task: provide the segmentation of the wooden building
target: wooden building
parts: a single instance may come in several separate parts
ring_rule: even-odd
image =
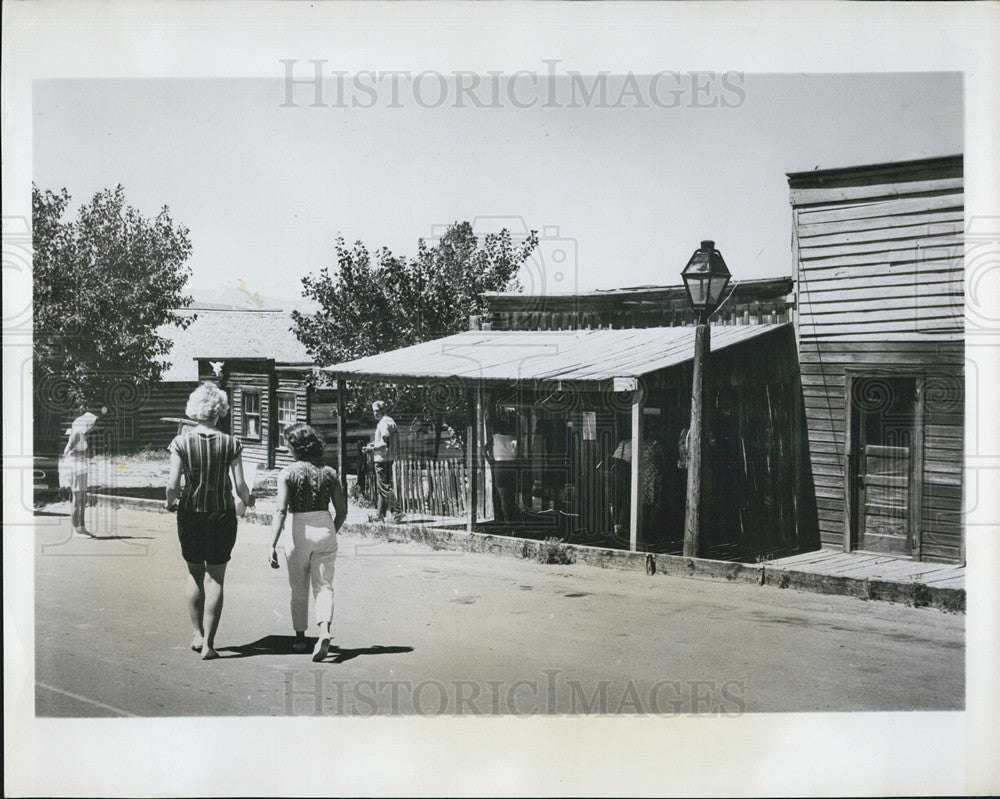
[[[177,432],[176,420],[183,417],[189,395],[205,377],[212,374],[211,367],[199,368],[199,359],[269,359],[284,362],[302,362],[308,370],[312,365],[305,348],[291,332],[291,315],[277,310],[237,310],[194,307],[178,310],[179,315],[192,319],[186,329],[168,324],[158,329],[158,334],[172,341],[160,381],[142,381],[109,371],[104,393],[92,410],[106,408],[90,438],[95,453],[119,453],[164,449]],[[65,444],[65,429],[82,409],[59,404],[62,394],[57,385],[36,386],[36,450],[58,454]]]
[[[923,560],[964,562],[964,533],[962,520],[964,376],[963,291],[963,158],[949,157],[789,174],[798,306],[797,332],[808,432],[808,444],[822,545],[847,551],[864,550]]]
[[[336,388],[316,386],[312,362],[289,363],[270,358],[218,358],[198,358],[199,379],[216,381],[228,394],[230,401],[230,415],[222,424],[242,442],[244,462],[259,464],[263,468],[280,468],[293,460],[282,438],[283,429],[302,421],[313,426],[327,444],[324,461],[332,463],[336,452]]]
[[[682,549],[686,471],[684,436],[689,420],[694,333],[682,287],[650,287],[579,295],[538,298],[501,294],[489,295],[489,313],[472,321],[472,331],[330,367],[345,392],[351,379],[372,379],[464,389],[469,400],[466,464],[454,476],[468,528],[645,551],[678,552]],[[789,323],[791,279],[782,279],[737,286],[712,334],[712,384],[707,397],[716,433],[709,450],[707,526],[702,538],[701,556],[749,560],[818,548],[814,508],[799,499],[799,456],[804,430],[793,326]]]

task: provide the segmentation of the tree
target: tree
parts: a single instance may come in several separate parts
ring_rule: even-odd
[[[185,327],[192,321],[175,313],[193,300],[182,292],[191,272],[186,263],[192,251],[187,228],[174,224],[165,205],[154,218],[146,218],[125,202],[124,188],[120,185],[100,192],[80,208],[75,220],[63,220],[71,198],[65,187],[56,193],[33,186],[34,375],[39,399],[52,410],[70,410],[100,403],[108,405],[108,391],[133,395],[148,382],[160,379],[171,341],[157,334],[157,328],[167,323]]]
[[[398,257],[385,248],[370,252],[361,241],[349,248],[342,237],[336,240],[337,266],[303,278],[303,295],[316,301],[322,309],[314,314],[293,313],[295,333],[320,365],[330,365],[419,343],[466,330],[469,315],[486,311],[483,291],[520,290],[516,275],[539,242],[535,230],[521,242],[514,242],[508,229],[478,238],[469,222],[455,222],[433,246],[419,239],[415,258]],[[350,413],[366,415],[371,400],[378,395],[394,400],[397,411],[457,424],[463,413],[455,393],[433,386],[420,389],[365,383],[350,394]]]

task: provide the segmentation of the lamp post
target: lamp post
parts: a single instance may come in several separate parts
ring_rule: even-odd
[[[691,307],[698,313],[699,320],[695,332],[695,348],[693,365],[691,413],[689,432],[688,472],[683,557],[697,557],[699,535],[701,527],[701,505],[705,431],[707,427],[705,416],[706,371],[710,350],[710,330],[707,319],[717,308],[731,276],[721,254],[710,240],[705,240],[693,254],[681,274]]]

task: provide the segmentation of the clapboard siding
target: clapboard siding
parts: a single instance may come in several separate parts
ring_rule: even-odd
[[[230,372],[227,385],[231,398],[231,431],[243,444],[243,457],[246,462],[258,464],[266,468],[268,464],[268,448],[270,441],[270,432],[268,422],[270,411],[270,378],[266,366],[261,365],[261,372],[240,371],[236,370]],[[244,393],[258,393],[260,397],[260,434],[258,438],[248,436],[245,424],[243,401]]]
[[[919,558],[959,562],[964,556],[962,518],[964,399],[963,364],[964,269],[963,256],[964,203],[961,156],[913,162],[788,175],[793,213],[793,255],[796,266],[799,350],[803,396],[822,544],[831,547],[843,547],[848,506],[846,490],[848,404],[845,395],[849,375],[911,376],[923,387],[922,448],[918,517]]]
[[[964,214],[958,209],[947,209],[939,213],[932,212],[889,217],[883,216],[818,223],[803,222],[799,227],[799,240],[804,244],[818,244],[827,240],[848,243],[908,238],[914,233],[919,235],[928,231],[944,231],[961,232]]]
[[[99,422],[90,438],[91,451],[96,454],[120,454],[146,450],[165,449],[177,432],[176,424],[160,421],[163,417],[183,418],[189,394],[198,386],[197,382],[148,382],[120,381],[108,391],[105,401],[107,412],[99,415]],[[37,391],[34,413],[34,445],[36,454],[59,456],[66,443],[66,431],[80,412],[37,401]]]
[[[138,449],[164,449],[176,434],[176,424],[163,422],[162,418],[183,418],[190,393],[197,387],[198,382],[163,382],[152,386],[148,397],[135,414],[137,439],[136,443]]]

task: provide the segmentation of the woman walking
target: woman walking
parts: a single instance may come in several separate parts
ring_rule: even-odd
[[[334,604],[333,578],[338,545],[337,533],[347,516],[347,500],[335,470],[319,463],[325,445],[310,426],[300,423],[286,428],[284,435],[295,461],[280,472],[277,482],[277,511],[274,517],[270,564],[274,569],[278,566],[276,546],[283,530],[288,512],[292,513],[291,544],[284,547],[291,593],[291,617],[296,636],[294,648],[301,651],[309,647],[304,636],[308,625],[308,596],[311,585],[318,636],[312,657],[313,661],[323,661],[329,652]]]
[[[214,645],[223,607],[223,590],[225,573],[237,535],[236,509],[232,488],[234,484],[241,501],[248,506],[253,506],[253,499],[244,478],[241,454],[243,446],[237,439],[217,429],[218,420],[230,411],[226,394],[211,382],[204,382],[191,394],[186,409],[186,415],[199,423],[174,438],[169,447],[171,454],[170,475],[166,491],[167,509],[177,509],[177,526],[182,555],[188,566],[187,591],[189,610],[194,631],[191,648],[207,660],[219,657]],[[185,487],[177,502],[182,472],[185,478]]]
[[[88,485],[89,454],[87,437],[97,420],[96,414],[87,412],[75,419],[68,431],[69,438],[63,454],[71,492],[72,512],[71,517],[74,534],[78,536],[93,537],[92,533],[87,530],[85,524],[85,514]]]

